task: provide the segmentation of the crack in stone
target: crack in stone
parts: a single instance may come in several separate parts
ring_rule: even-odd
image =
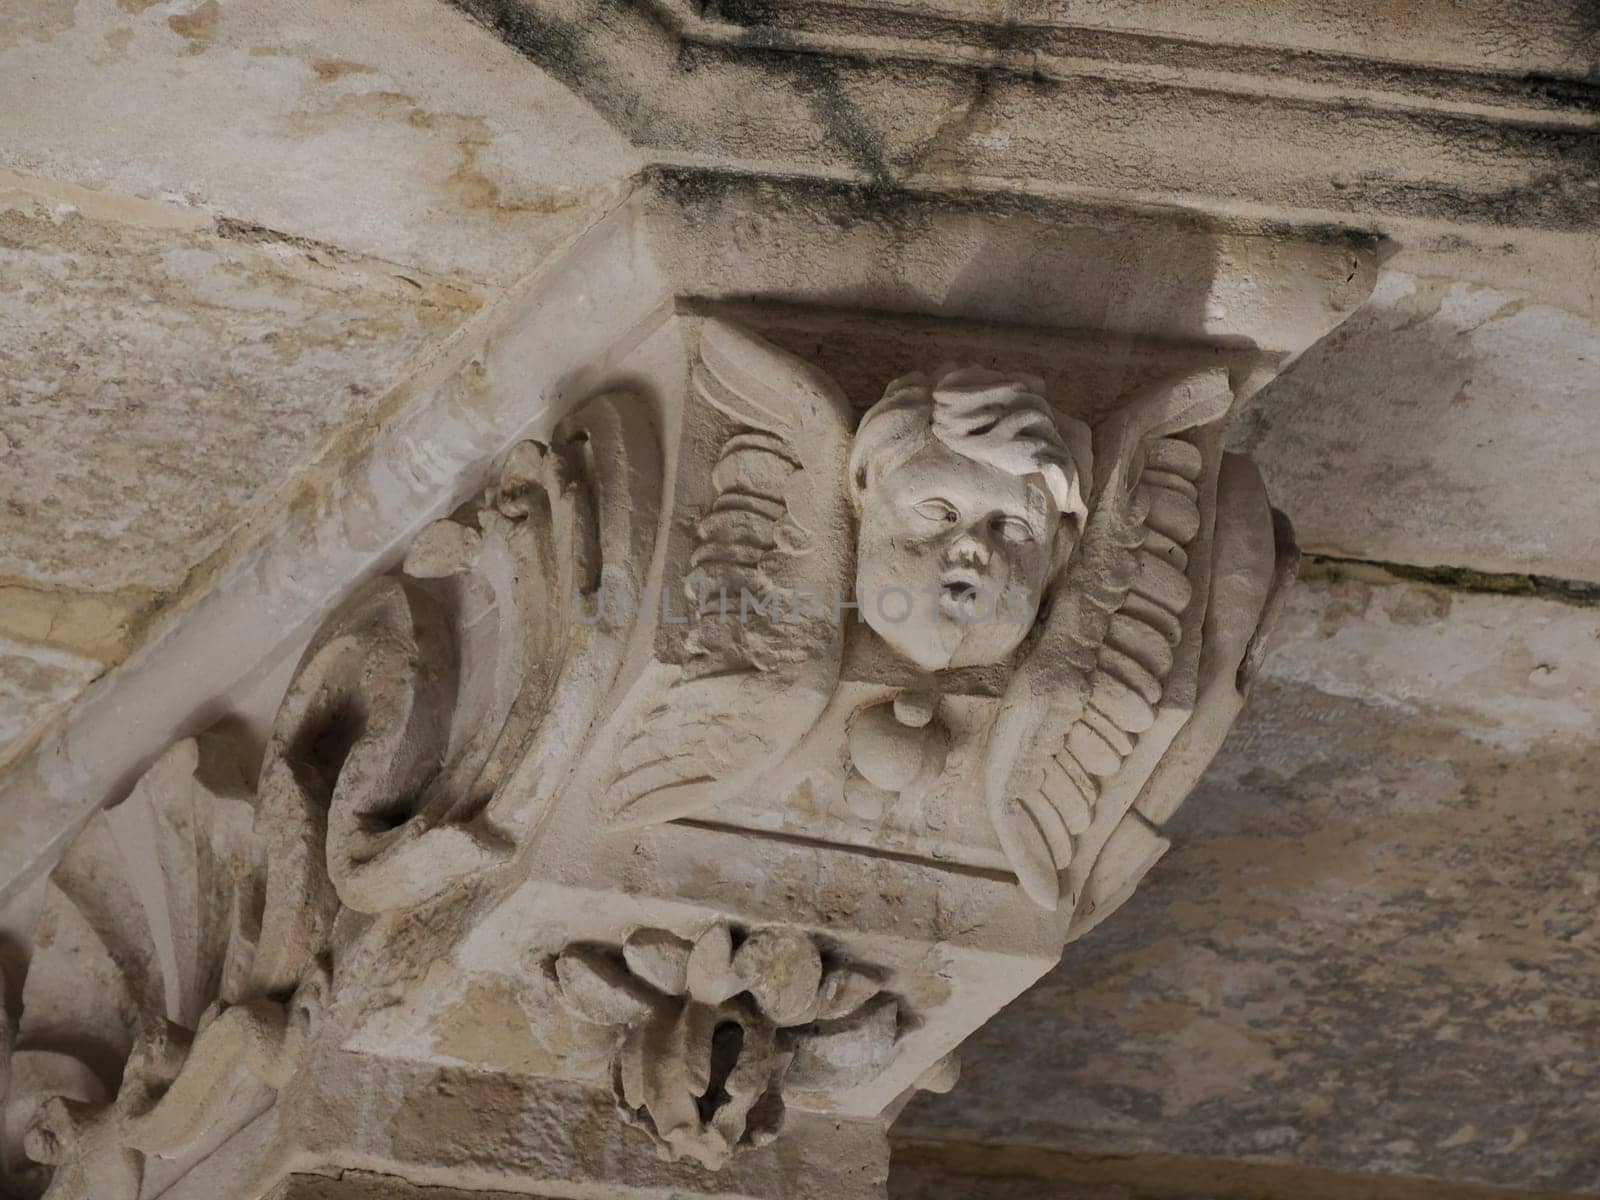
[[[1312,553],[1304,553],[1299,574],[1300,579],[1336,582],[1365,573],[1377,573],[1395,582],[1418,583],[1467,593],[1503,595],[1546,599],[1578,607],[1600,607],[1600,583],[1533,574],[1488,572],[1468,567],[1443,565],[1427,566]]]

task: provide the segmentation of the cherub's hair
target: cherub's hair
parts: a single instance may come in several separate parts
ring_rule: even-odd
[[[973,366],[942,368],[936,382],[919,373],[896,379],[862,418],[856,433],[849,465],[851,499],[859,515],[863,494],[871,482],[906,462],[932,437],[959,455],[1001,468],[1017,476],[1040,475],[1061,514],[1080,524],[1087,514],[1078,464],[1061,427],[1070,419],[1058,418],[1045,399],[1043,381],[1031,375],[1004,374]],[[1087,451],[1086,429],[1078,442]]]

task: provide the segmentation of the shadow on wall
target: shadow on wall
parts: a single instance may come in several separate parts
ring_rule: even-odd
[[[668,250],[668,268],[696,305],[742,323],[836,378],[859,411],[880,398],[888,382],[911,371],[932,371],[952,360],[1043,376],[1053,403],[1091,421],[1110,410],[1125,393],[1160,376],[1222,362],[1235,369],[1236,384],[1265,357],[1245,333],[1218,320],[1215,295],[1220,233],[1186,213],[1161,218],[1013,198],[955,198],[877,192],[831,184],[785,184],[781,207],[758,185],[705,175],[694,178],[664,174],[662,184],[693,236],[660,240],[663,246],[713,243],[707,261],[687,264]],[[745,283],[737,292],[726,287],[728,278]]]
[[[1600,842],[1600,812],[1588,746],[1547,742],[1511,755],[1461,734],[1449,712],[1401,717],[1391,709],[1264,677],[1216,761],[1169,827],[1175,846],[1123,911],[1070,949],[1060,965],[963,1045],[963,1083],[948,1095],[917,1097],[895,1128],[902,1138],[1034,1147],[1067,1155],[1190,1156],[1195,1160],[1253,1159],[1280,1173],[1288,1168],[1442,1181],[1412,1191],[1374,1179],[1337,1197],[1463,1200],[1492,1185],[1514,1196],[1591,1194],[1600,1155],[1591,1051],[1600,1008],[1592,983],[1600,958],[1593,932],[1593,851]],[[1313,1190],[1241,1191],[1219,1195],[1309,1197]]]

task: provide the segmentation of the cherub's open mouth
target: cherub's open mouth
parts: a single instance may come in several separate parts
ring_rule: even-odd
[[[940,610],[947,615],[959,619],[970,619],[977,611],[982,580],[978,572],[967,569],[955,569],[946,573],[941,581],[941,593],[938,599]]]

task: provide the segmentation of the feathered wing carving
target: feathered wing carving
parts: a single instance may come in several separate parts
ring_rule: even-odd
[[[1196,785],[1245,704],[1270,635],[1298,567],[1299,554],[1288,518],[1271,508],[1259,472],[1246,457],[1224,453],[1217,472],[1208,590],[1191,716],[1164,749],[1152,774],[1140,781],[1136,803],[1119,814],[1106,812],[1104,826],[1116,821],[1087,863],[1081,853],[1069,875],[1082,887],[1068,933],[1069,941],[1082,936],[1118,909],[1169,845],[1159,830]]]
[[[1175,658],[1191,597],[1187,555],[1201,525],[1198,487],[1204,468],[1197,446],[1175,435],[1223,417],[1232,399],[1224,369],[1184,377],[1149,390],[1096,430],[1094,495],[1084,533],[1059,581],[1033,648],[1019,665],[991,729],[983,775],[984,798],[998,839],[1023,888],[1034,901],[1053,910],[1060,903],[1060,874],[1071,863],[1076,840],[1090,826],[1103,786],[1120,771],[1144,732],[1152,728]]]
[[[733,424],[713,469],[714,500],[696,525],[685,588],[693,613],[682,674],[624,740],[610,783],[610,803],[619,823],[630,826],[661,822],[699,812],[734,794],[796,743],[823,710],[838,679],[844,637],[835,599],[848,593],[854,539],[845,477],[850,435],[850,408],[841,390],[823,373],[735,326],[709,319],[698,324],[690,374],[691,403],[706,404]]]

